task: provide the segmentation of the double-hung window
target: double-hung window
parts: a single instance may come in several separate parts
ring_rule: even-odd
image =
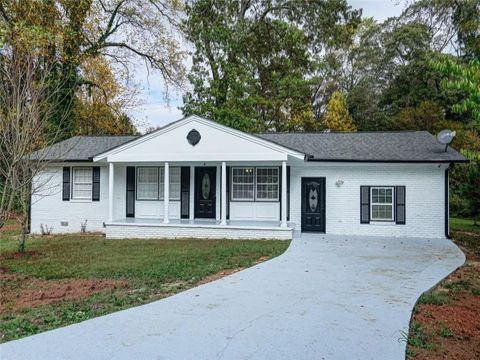
[[[169,200],[180,200],[181,182],[181,167],[169,167]],[[164,199],[164,166],[159,169],[159,199],[162,200]]]
[[[249,201],[254,201],[254,167],[232,167],[232,200]]]
[[[232,190],[232,201],[279,201],[279,186],[280,176],[278,167],[233,167],[231,184]]]
[[[256,169],[256,199],[262,201],[277,201],[279,198],[279,167],[260,167]]]
[[[137,170],[137,200],[158,200],[158,167],[138,167]]]
[[[164,167],[139,167],[137,170],[137,200],[164,200]],[[170,193],[169,200],[180,200],[181,176],[181,171],[180,167],[171,167],[169,170],[169,191]]]
[[[394,187],[371,187],[370,190],[371,202],[370,200],[371,212],[371,221],[394,221]]]
[[[87,200],[92,200],[92,167],[73,167],[72,195],[72,199]]]

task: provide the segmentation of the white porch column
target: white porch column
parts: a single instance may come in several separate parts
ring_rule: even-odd
[[[227,215],[227,198],[226,200],[227,193],[226,189],[227,183],[227,179],[226,181],[227,176],[226,171],[227,171],[226,166],[226,162],[222,162],[221,173],[221,225],[226,225]]]
[[[165,161],[164,172],[164,223],[169,223],[169,163]]]
[[[283,227],[287,227],[287,166],[286,161],[282,161],[282,176],[281,203],[281,226]]]
[[[114,182],[114,165],[113,163],[109,163],[109,175],[108,192],[109,196],[108,201],[108,220],[109,222],[113,221],[113,210]]]
[[[194,188],[195,170],[195,166],[191,165],[193,166],[190,166],[190,187],[189,196],[190,194],[189,201],[189,220],[194,220]]]

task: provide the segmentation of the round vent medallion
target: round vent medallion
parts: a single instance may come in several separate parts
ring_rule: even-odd
[[[192,128],[186,137],[190,145],[194,146],[198,144],[201,138],[201,136],[199,132],[197,130],[193,129]]]

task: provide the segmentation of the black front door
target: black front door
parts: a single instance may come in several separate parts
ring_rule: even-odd
[[[325,178],[302,178],[302,231],[309,232],[325,232]]]
[[[195,167],[195,218],[216,218],[216,167]]]

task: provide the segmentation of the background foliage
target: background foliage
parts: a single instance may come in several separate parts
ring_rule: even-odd
[[[480,156],[480,0],[423,0],[408,2],[399,16],[380,22],[362,16],[361,11],[353,10],[345,0],[314,0],[305,2],[265,0],[238,0],[230,1],[194,0],[186,2],[186,17],[181,25],[187,39],[193,44],[192,67],[188,76],[192,89],[184,97],[183,114],[195,113],[245,131],[303,131],[322,130],[341,131],[426,130],[434,134],[447,127],[458,132],[453,146],[473,161],[470,165],[456,165],[452,171],[452,210],[455,215],[478,217],[478,160]]]

